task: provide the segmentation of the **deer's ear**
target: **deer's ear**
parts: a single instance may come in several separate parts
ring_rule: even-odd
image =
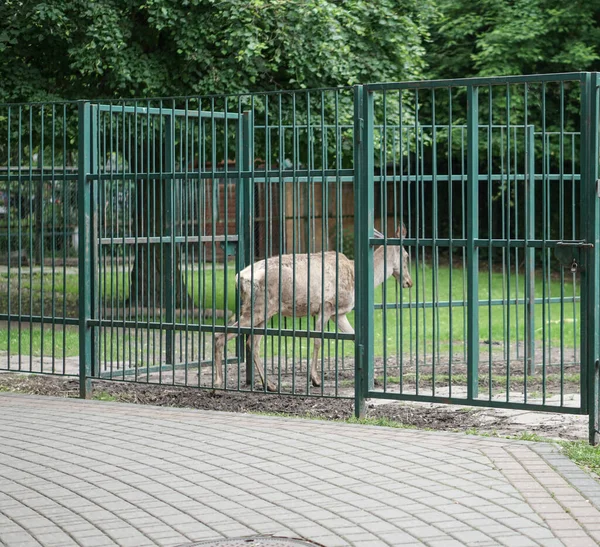
[[[403,224],[399,226],[398,227],[396,234],[396,237],[399,238],[402,236],[402,237],[406,237],[407,234],[405,225]]]

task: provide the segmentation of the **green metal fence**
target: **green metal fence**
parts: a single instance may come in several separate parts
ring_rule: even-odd
[[[87,174],[81,181],[89,200],[89,243],[80,247],[80,265],[89,266],[89,273],[81,274],[80,305],[89,311],[89,320],[80,327],[81,354],[89,365],[85,377],[238,390],[267,390],[279,393],[343,396],[336,370],[344,367],[351,378],[354,369],[344,356],[351,353],[352,334],[324,330],[308,322],[303,304],[318,310],[326,278],[309,288],[305,303],[293,306],[318,268],[327,266],[319,254],[307,262],[307,253],[342,248],[343,184],[350,189],[348,201],[352,206],[352,89],[240,96],[81,104],[81,120],[89,154],[79,172]],[[329,384],[309,374],[314,344],[328,341],[320,363],[320,376],[332,375]],[[265,259],[287,254],[294,265],[290,274],[283,263],[265,267]],[[248,266],[248,293],[243,282],[236,292],[235,275]],[[254,382],[252,361],[265,382]],[[276,277],[283,279],[274,296],[270,291]],[[222,345],[224,336],[236,335],[238,340]],[[295,272],[295,265],[304,262],[308,268]],[[337,253],[333,264],[345,257]],[[291,288],[289,298],[280,294]],[[232,324],[238,315],[244,322]],[[353,295],[353,285],[346,289]]]
[[[0,257],[3,261],[0,340],[1,370],[80,375],[82,395],[89,394],[91,379],[355,399],[357,415],[364,411],[364,398],[417,400],[589,414],[591,441],[598,440],[598,91],[596,74],[576,74],[379,84],[336,89],[225,96],[1,106],[0,118]]]
[[[70,103],[0,105],[0,370],[8,370],[71,375],[78,375],[77,324],[77,259],[78,233],[77,210],[78,191],[77,184],[77,105]]]

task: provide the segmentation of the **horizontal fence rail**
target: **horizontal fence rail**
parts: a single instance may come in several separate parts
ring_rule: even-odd
[[[373,84],[350,88],[221,96],[0,106],[0,370],[80,376],[82,393],[89,393],[91,379],[310,396],[355,398],[357,415],[364,411],[364,397],[456,403],[590,414],[590,439],[597,434],[598,286],[597,137],[598,132],[596,74],[568,74]]]

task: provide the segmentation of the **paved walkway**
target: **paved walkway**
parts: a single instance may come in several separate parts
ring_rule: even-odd
[[[45,546],[179,546],[214,539],[271,534],[308,539],[328,547],[354,545],[362,547],[416,545],[448,547],[466,545],[546,546],[565,545],[582,547],[600,544],[600,486],[549,445],[453,434],[352,425],[317,421],[4,394],[0,395],[0,544],[8,547]]]

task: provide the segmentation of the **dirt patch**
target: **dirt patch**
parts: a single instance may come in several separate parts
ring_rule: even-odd
[[[373,400],[367,402],[367,417],[398,422],[406,426],[444,431],[467,432],[495,435],[523,435],[536,434],[544,437],[569,440],[587,440],[587,417],[569,414],[550,413],[408,402],[384,402]],[[316,397],[288,396],[258,393],[216,392],[211,390],[182,387],[121,382],[93,381],[93,391],[96,398],[130,403],[247,413],[251,412],[280,413],[289,415],[334,420],[342,420],[353,417],[353,401],[349,399],[337,399]],[[2,373],[0,377],[0,391],[5,391],[63,397],[78,397],[79,389],[78,379],[11,373]]]

